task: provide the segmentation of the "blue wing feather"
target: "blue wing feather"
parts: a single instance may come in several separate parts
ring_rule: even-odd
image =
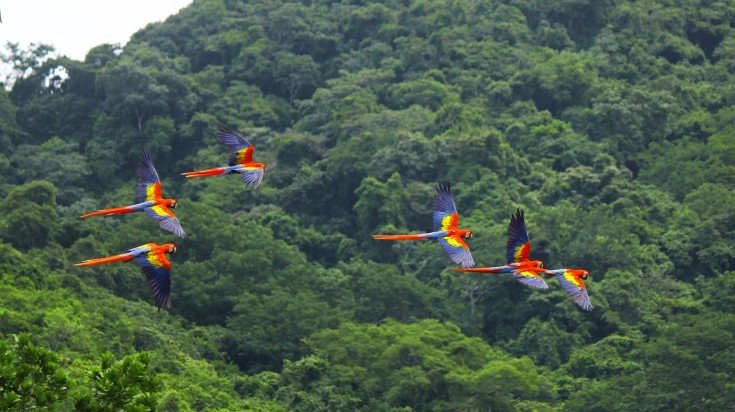
[[[548,285],[538,274],[531,272],[524,272],[516,274],[514,272],[513,277],[520,282],[526,285],[542,289],[548,289]]]
[[[438,240],[442,247],[449,256],[455,263],[460,264],[463,268],[473,267],[475,263],[470,251],[467,249],[449,244],[445,239],[439,238]]]
[[[515,255],[517,248],[521,247],[530,242],[525,222],[523,211],[518,209],[515,215],[511,215],[511,220],[508,226],[507,234],[506,257],[507,265],[516,262]]]
[[[141,268],[145,276],[150,289],[153,292],[155,301],[155,306],[159,308],[170,308],[170,296],[171,286],[170,271],[163,267],[157,267],[150,263],[148,256],[148,254],[141,254],[135,257],[135,261]]]
[[[451,193],[451,189],[449,183],[444,182],[440,182],[436,189],[437,192],[434,198],[433,207],[433,227],[435,231],[441,230],[442,221],[446,216],[457,212],[456,206]]]
[[[263,169],[257,169],[253,170],[245,170],[241,172],[243,176],[242,177],[243,182],[246,184],[246,187],[253,186],[253,189],[257,189],[263,178],[264,174]]]
[[[582,288],[570,282],[565,278],[563,273],[557,274],[555,276],[564,290],[567,292],[574,302],[580,306],[583,309],[587,311],[591,310],[593,307],[591,303],[587,292],[585,288]]]
[[[187,236],[179,222],[178,218],[162,215],[157,214],[154,210],[150,208],[146,208],[145,212],[148,217],[158,222],[159,226],[165,230],[175,234],[180,237],[184,238]]]
[[[228,128],[224,127],[220,127],[217,134],[220,139],[224,145],[228,147],[231,152],[236,152],[247,147],[251,146],[250,142],[249,142],[242,136],[236,132]]]
[[[149,154],[144,151],[140,158],[136,168],[137,183],[136,192],[136,202],[146,202],[147,188],[150,184],[154,184],[161,181],[160,180]]]

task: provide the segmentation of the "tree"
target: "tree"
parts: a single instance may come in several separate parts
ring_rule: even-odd
[[[0,408],[7,411],[52,410],[56,404],[66,398],[68,391],[69,379],[59,366],[60,358],[56,353],[32,344],[30,336],[26,334],[20,334],[12,336],[12,343],[5,341],[0,341]]]
[[[94,412],[104,411],[108,412],[119,411],[156,411],[157,393],[160,389],[160,385],[157,379],[151,377],[148,369],[149,357],[145,352],[126,356],[120,361],[115,361],[111,353],[107,352],[101,356],[101,366],[92,368],[89,372],[91,388],[82,395],[78,396],[75,401],[75,407],[77,411]]]

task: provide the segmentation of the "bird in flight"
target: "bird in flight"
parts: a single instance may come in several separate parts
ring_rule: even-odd
[[[527,230],[523,211],[519,209],[511,217],[507,231],[506,256],[506,265],[501,266],[470,268],[452,268],[452,270],[462,272],[487,273],[512,273],[514,278],[520,282],[526,285],[542,289],[548,289],[548,286],[541,276],[533,271],[526,270],[526,268],[543,268],[543,262],[539,260],[530,260],[530,241]]]
[[[170,308],[171,294],[171,273],[170,275],[171,264],[165,255],[168,253],[175,253],[178,247],[173,243],[168,243],[161,245],[154,243],[148,243],[131,249],[126,253],[113,256],[86,260],[73,266],[89,266],[110,263],[120,261],[127,261],[134,260],[141,268],[146,278],[149,287],[153,293],[155,300],[155,304],[158,309],[165,308]]]
[[[221,127],[218,131],[217,135],[225,146],[230,150],[229,162],[228,166],[182,173],[182,175],[188,178],[229,175],[234,173],[241,174],[246,187],[253,186],[254,190],[261,184],[267,164],[254,162],[252,158],[254,150],[253,145],[242,136],[229,128]]]
[[[373,239],[382,240],[438,240],[443,248],[454,262],[466,268],[471,267],[475,264],[468,245],[465,243],[464,239],[471,239],[473,235],[472,230],[459,229],[458,224],[458,213],[451,193],[451,189],[449,183],[439,183],[436,189],[437,192],[433,202],[433,224],[434,232],[417,234],[399,235],[373,235]]]
[[[181,237],[186,237],[186,234],[182,228],[178,219],[169,208],[175,208],[177,205],[177,199],[162,198],[161,182],[148,153],[143,152],[136,169],[137,180],[136,195],[137,204],[126,206],[100,210],[80,216],[84,218],[102,215],[106,216],[120,214],[144,211],[148,217],[158,222],[160,227]]]
[[[587,279],[589,275],[589,271],[580,269],[571,269],[567,268],[557,269],[530,268],[526,269],[537,273],[542,273],[548,276],[555,276],[559,283],[576,304],[586,311],[592,310],[593,306],[590,301],[586,286],[582,281]]]

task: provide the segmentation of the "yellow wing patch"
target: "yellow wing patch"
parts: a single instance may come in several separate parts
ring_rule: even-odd
[[[150,184],[146,187],[146,200],[155,200],[161,197],[161,191],[160,184],[161,183],[157,182],[156,183]]]
[[[441,222],[441,226],[440,230],[448,230],[457,226],[457,215],[458,214],[454,213],[448,215],[443,218]]]
[[[585,287],[576,277],[572,275],[568,272],[564,272],[563,277],[568,281],[576,286],[580,287],[581,288],[585,288]]]
[[[175,217],[175,216],[167,207],[160,205],[155,205],[150,207],[150,209],[154,211],[157,215],[162,216],[164,216]]]
[[[163,267],[165,266],[161,260],[160,260],[158,255],[155,251],[151,251],[146,254],[151,265],[155,267]]]
[[[462,248],[464,248],[464,244],[458,239],[452,236],[446,236],[442,238],[446,241],[446,242],[452,246]]]

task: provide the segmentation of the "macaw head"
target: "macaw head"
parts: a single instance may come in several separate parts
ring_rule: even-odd
[[[176,253],[177,249],[177,245],[174,243],[167,243],[166,246],[168,246],[168,253]]]
[[[178,203],[176,199],[166,199],[166,206],[170,207],[171,208],[176,208],[176,207]]]
[[[585,280],[588,278],[589,274],[589,272],[585,270],[570,270],[573,274],[584,280]]]
[[[473,235],[473,232],[470,230],[463,230],[462,232],[461,230],[460,236],[465,239],[472,239]]]

